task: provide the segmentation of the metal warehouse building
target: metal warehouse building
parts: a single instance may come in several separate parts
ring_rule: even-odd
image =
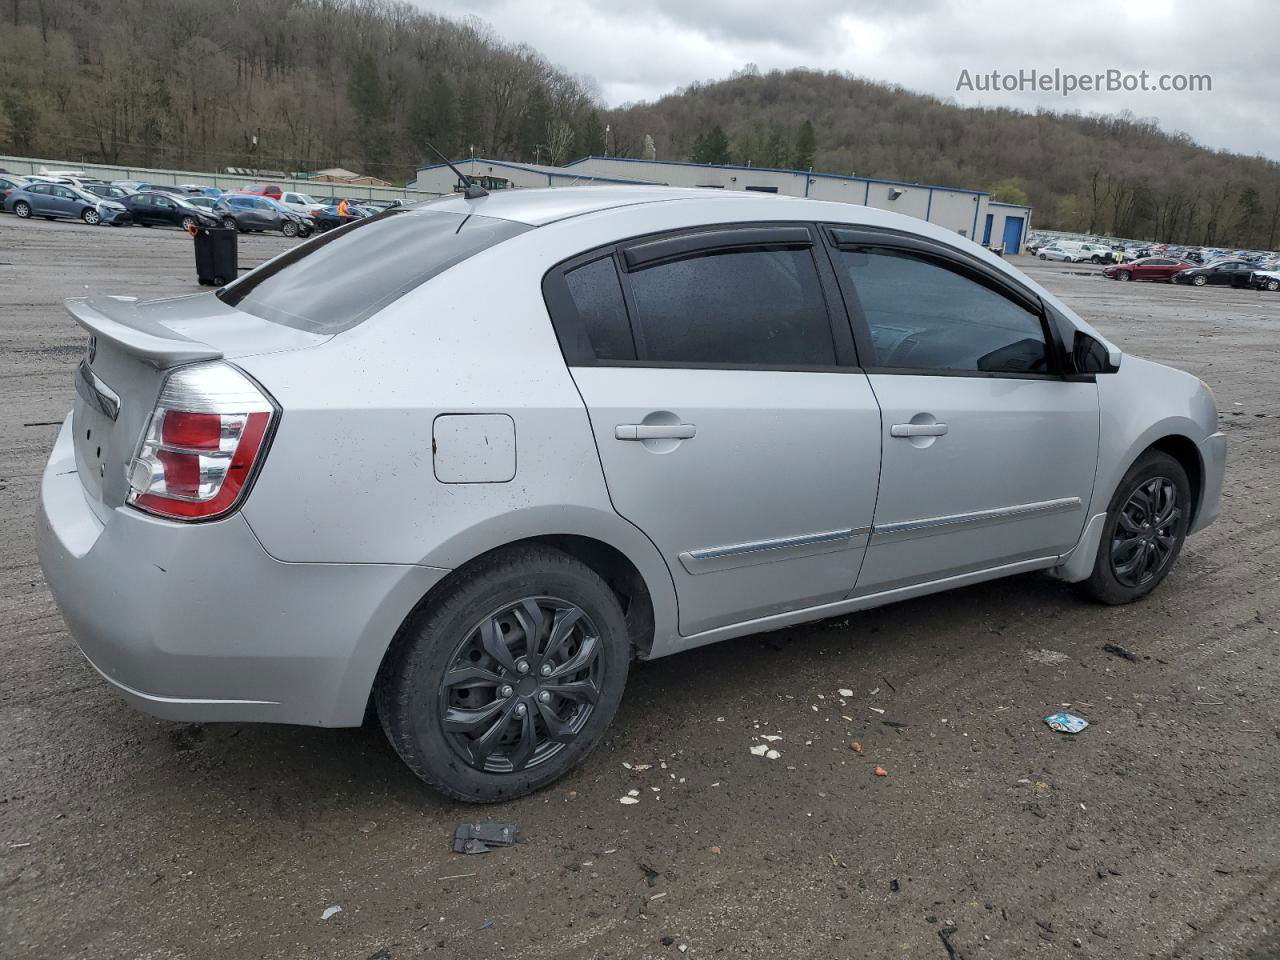
[[[1006,253],[1020,252],[1030,226],[1031,208],[991,201],[988,193],[969,189],[784,169],[588,156],[561,167],[474,158],[458,162],[459,169],[488,189],[603,184],[643,184],[753,191],[867,205],[910,215],[945,227],[991,247],[1003,246]],[[457,189],[456,178],[445,164],[431,164],[417,168],[417,190],[444,194]]]

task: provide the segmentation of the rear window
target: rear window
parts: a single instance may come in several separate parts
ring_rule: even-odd
[[[487,217],[397,207],[378,216],[357,221],[292,249],[218,292],[218,297],[229,305],[272,322],[319,334],[334,334],[352,328],[414,288],[473,255],[530,229],[529,225]]]

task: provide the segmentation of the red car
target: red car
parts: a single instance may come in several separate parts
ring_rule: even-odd
[[[275,200],[280,200],[284,191],[279,185],[267,183],[255,183],[236,191],[243,194],[248,194],[268,197]]]
[[[1174,273],[1193,267],[1197,264],[1174,258],[1153,256],[1129,262],[1107,266],[1103,271],[1104,276],[1122,281],[1141,280],[1169,282]]]

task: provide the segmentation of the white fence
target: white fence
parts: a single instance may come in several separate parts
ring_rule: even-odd
[[[175,185],[181,183],[197,183],[231,192],[254,183],[264,182],[267,178],[203,172],[171,170],[77,162],[52,159],[13,157],[0,155],[0,169],[19,175],[39,174],[49,170],[78,171],[85,176],[108,180],[139,180],[162,185]],[[320,196],[337,196],[355,200],[362,199],[391,200],[395,199],[424,200],[441,195],[436,193],[390,187],[380,187],[301,179],[271,179],[266,182],[277,183],[284,189]]]

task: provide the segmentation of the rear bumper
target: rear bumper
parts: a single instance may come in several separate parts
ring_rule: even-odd
[[[181,524],[155,519],[127,508],[113,510],[104,524],[89,506],[76,471],[69,417],[60,433],[42,480],[37,523],[37,551],[47,581],[69,630],[90,663],[135,708],[167,719],[187,721],[263,721],[325,726],[360,725],[374,676],[390,639],[421,597],[448,572],[438,568],[404,565],[282,563],[266,553],[240,514],[209,524]]]

